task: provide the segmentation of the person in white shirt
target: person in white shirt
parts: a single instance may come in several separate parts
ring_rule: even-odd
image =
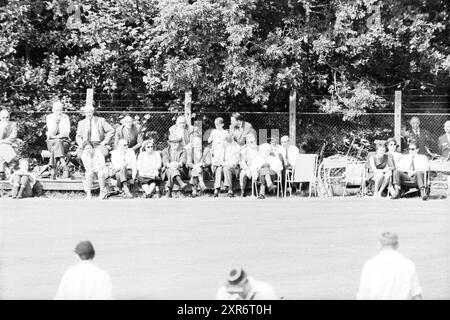
[[[217,146],[218,145],[223,145],[225,142],[226,137],[229,136],[229,132],[223,128],[224,126],[224,122],[223,118],[219,117],[214,120],[215,128],[211,133],[208,139],[208,143],[212,144],[211,147],[213,148]]]
[[[388,153],[392,155],[393,156],[395,165],[397,166],[402,156],[402,154],[401,153],[397,151],[397,143],[395,139],[396,138],[389,138],[386,143],[388,148]]]
[[[380,235],[379,241],[381,246],[381,250],[377,255],[366,262],[362,271],[357,299],[362,300],[418,300],[422,299],[422,291],[414,263],[403,255],[397,251],[398,247],[398,236],[394,233],[386,232]]]
[[[444,129],[445,133],[441,136],[439,138],[439,150],[441,154],[442,157],[446,160],[450,160],[450,120],[446,121],[444,125]]]
[[[252,175],[254,175],[256,171],[261,185],[260,188],[260,193],[257,199],[265,199],[266,186],[269,191],[273,191],[276,187],[273,182],[276,180],[278,175],[280,175],[283,168],[280,156],[272,151],[272,145],[266,143],[259,146],[259,154],[254,160],[251,165]]]
[[[95,255],[95,251],[91,242],[89,241],[82,241],[75,247],[75,252],[80,260],[77,265],[69,267],[63,276],[54,298],[54,300],[111,300],[113,299],[111,278],[109,274],[97,266],[93,261]]]
[[[277,147],[276,151],[282,156],[284,164],[284,168],[287,169],[291,170],[295,165],[297,157],[300,152],[298,147],[289,144],[290,140],[289,136],[283,136],[280,140],[281,145]]]
[[[152,197],[156,187],[155,185],[161,181],[160,172],[162,165],[162,160],[161,153],[154,148],[154,139],[143,141],[140,152],[137,159],[137,163],[138,179],[148,199]]]
[[[414,187],[419,188],[422,200],[427,200],[428,196],[426,191],[425,180],[425,172],[429,170],[429,163],[427,157],[418,153],[417,143],[413,140],[409,142],[409,155],[403,155],[398,164],[393,174],[393,182],[395,191],[392,199],[398,199],[401,195],[401,186],[410,187]]]
[[[56,175],[55,170],[59,162],[64,172],[63,174],[63,178],[68,178],[69,174],[64,158],[70,147],[71,142],[69,137],[70,131],[70,120],[68,116],[63,113],[63,104],[59,101],[55,101],[52,106],[52,113],[46,117],[47,133],[46,131],[47,141],[46,139],[47,148],[50,153],[49,163],[48,164],[50,168],[51,178],[55,179]]]
[[[226,285],[219,288],[216,294],[216,300],[279,300],[280,298],[270,284],[261,281],[257,281],[252,277],[248,276],[242,268],[233,268],[230,272],[227,279]]]
[[[91,199],[91,190],[94,178],[97,176],[99,184],[100,190],[99,199],[104,199],[106,195],[105,181],[108,174],[104,156],[102,152],[98,148],[94,148],[93,144],[89,141],[85,141],[82,146],[82,154],[81,158],[85,169],[85,180],[83,181],[87,199]]]
[[[114,176],[117,182],[117,186],[120,190],[124,192],[127,198],[134,198],[130,190],[130,186],[134,184],[137,174],[136,155],[133,149],[128,147],[128,141],[125,139],[120,139],[118,142],[118,147],[111,152],[111,159],[112,169],[111,176]]]
[[[241,190],[241,197],[245,197],[245,191],[248,179],[257,180],[257,175],[252,176],[252,172],[251,167],[253,161],[258,155],[258,147],[256,143],[256,137],[252,134],[248,134],[246,137],[246,145],[241,148],[239,165],[240,167],[240,173],[239,178]]]

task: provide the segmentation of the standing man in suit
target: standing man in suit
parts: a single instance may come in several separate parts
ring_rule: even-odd
[[[233,112],[230,118],[231,124],[230,123],[229,133],[233,141],[237,143],[241,146],[245,145],[246,141],[246,137],[248,134],[252,134],[256,137],[256,132],[253,128],[251,124],[243,120],[242,116],[237,112]]]
[[[444,126],[445,134],[439,137],[439,150],[441,154],[441,156],[448,160],[449,160],[450,156],[450,120],[445,122]]]
[[[182,181],[183,177],[185,177],[187,159],[186,152],[182,145],[182,139],[178,137],[174,136],[169,136],[169,146],[162,151],[162,155],[163,171],[162,173],[163,181],[166,176],[167,178],[167,192],[166,196],[169,198],[172,197],[172,191],[174,183],[178,184],[181,191],[183,192],[186,188],[187,184]]]
[[[17,156],[16,149],[18,147],[17,140],[17,122],[9,121],[10,117],[9,110],[3,109],[0,112],[0,180],[6,180],[6,172],[5,174],[6,166]]]
[[[413,116],[410,120],[411,132],[410,130],[407,134],[408,143],[414,140],[415,141],[420,154],[427,155],[430,153],[430,148],[429,150],[431,140],[429,132],[427,130],[420,128],[420,120],[417,116]]]
[[[94,116],[95,108],[91,105],[86,105],[84,109],[85,119],[81,120],[78,124],[76,137],[76,141],[78,145],[77,157],[81,159],[82,151],[81,147],[85,141],[90,141],[94,148],[100,150],[105,158],[109,153],[108,143],[109,144],[114,135],[114,129],[104,118],[100,117]]]
[[[128,143],[128,147],[134,151],[135,153],[139,150],[142,145],[143,139],[142,128],[138,125],[133,122],[133,118],[127,114],[122,120],[122,124],[116,129],[114,143],[114,148],[117,148],[121,139],[125,139]]]
[[[177,116],[176,124],[172,125],[169,129],[169,136],[179,139],[180,143],[183,148],[189,148],[191,143],[194,136],[200,136],[202,135],[198,132],[198,128],[188,124],[184,115]]]

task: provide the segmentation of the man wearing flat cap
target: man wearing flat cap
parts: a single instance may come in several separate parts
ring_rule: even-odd
[[[358,300],[422,300],[422,291],[414,263],[397,251],[398,245],[398,236],[394,233],[386,232],[380,235],[379,240],[381,247],[381,251],[374,257],[365,263],[361,277],[359,290],[356,296]]]
[[[80,260],[78,264],[70,267],[65,273],[61,281],[54,299],[57,300],[112,300],[112,284],[109,274],[94,264],[93,260],[95,256],[95,251],[91,242],[89,241],[80,241],[75,248],[75,253]]]
[[[226,284],[219,289],[216,295],[216,300],[276,300],[280,299],[275,292],[272,286],[267,283],[261,281],[257,281],[252,277],[248,276],[242,268],[234,268],[229,273]]]

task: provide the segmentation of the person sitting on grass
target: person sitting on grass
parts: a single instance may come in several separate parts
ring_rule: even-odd
[[[187,184],[183,182],[182,177],[186,176],[185,175],[185,168],[187,160],[186,152],[182,144],[182,139],[176,136],[169,136],[169,146],[162,151],[163,172],[162,175],[167,178],[167,191],[166,195],[168,198],[172,197],[172,190],[175,182],[178,184],[181,191],[184,192],[187,186]]]
[[[85,169],[85,180],[83,180],[85,190],[87,199],[92,199],[91,190],[94,178],[97,176],[99,184],[100,190],[99,199],[104,199],[107,195],[105,186],[106,182],[106,177],[108,176],[107,169],[104,156],[101,150],[97,148],[94,148],[93,144],[89,141],[85,141],[82,146],[82,159],[83,165]]]
[[[395,165],[394,160],[392,155],[386,152],[386,147],[384,143],[379,143],[376,147],[376,153],[369,158],[370,168],[373,173],[373,179],[375,183],[374,198],[381,198],[383,192],[388,186],[391,181],[392,175],[393,170],[395,170]]]
[[[252,162],[252,168],[253,176],[256,171],[259,179],[260,185],[260,193],[257,199],[265,199],[265,195],[266,187],[271,193],[276,187],[273,182],[276,180],[278,175],[280,175],[283,168],[282,163],[279,156],[273,152],[270,144],[265,143],[260,146],[259,154],[257,158]]]
[[[161,180],[160,174],[160,170],[162,165],[162,161],[160,151],[155,150],[154,143],[154,139],[143,141],[137,161],[138,180],[141,184],[143,190],[144,190],[146,198],[150,198],[153,196],[156,186]]]
[[[192,146],[187,151],[187,166],[190,170],[190,184],[193,185],[192,192],[192,196],[195,197],[197,196],[197,190],[199,186],[201,194],[206,190],[206,186],[204,182],[204,171],[205,167],[211,165],[211,158],[209,148],[205,148],[202,152],[202,141],[200,137],[194,137],[192,141]]]
[[[135,153],[133,149],[128,147],[128,141],[125,139],[119,139],[117,148],[111,152],[111,156],[112,172],[111,176],[115,177],[119,190],[124,192],[127,198],[134,198],[130,190],[130,186],[134,184],[137,174],[136,161],[136,157]]]
[[[429,165],[428,158],[424,155],[418,154],[418,149],[417,144],[413,139],[409,143],[409,155],[403,155],[393,175],[394,187],[395,188],[394,192],[393,199],[397,199],[401,197],[401,187],[414,187],[419,188],[422,200],[427,200],[428,196],[426,191],[425,180],[425,172],[429,170]]]
[[[26,158],[21,158],[19,161],[19,169],[13,172],[10,177],[9,181],[12,185],[12,190],[11,195],[13,199],[17,199],[29,197],[33,196],[32,188],[36,181],[34,174],[29,171],[29,160]]]

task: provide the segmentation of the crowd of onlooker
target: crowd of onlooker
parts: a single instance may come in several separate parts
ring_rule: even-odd
[[[273,140],[257,145],[256,132],[251,124],[245,121],[239,113],[231,113],[229,129],[224,129],[224,119],[219,117],[214,120],[215,129],[205,138],[207,145],[203,147],[204,138],[198,128],[188,123],[184,116],[179,116],[168,132],[168,146],[162,150],[156,150],[155,140],[149,139],[144,141],[142,128],[128,115],[123,118],[120,126],[116,129],[103,118],[95,115],[94,105],[86,105],[83,110],[85,118],[78,122],[76,136],[76,156],[84,168],[84,188],[89,199],[94,180],[98,180],[101,200],[107,196],[106,180],[112,177],[116,182],[116,188],[127,198],[133,198],[132,188],[139,183],[147,198],[153,196],[157,192],[171,198],[174,187],[184,193],[190,184],[192,197],[200,196],[207,188],[204,180],[214,180],[214,198],[223,190],[230,198],[235,196],[234,180],[239,180],[240,195],[244,197],[249,183],[257,182],[260,187],[258,198],[264,199],[267,191],[272,192],[276,187],[276,182],[284,179],[286,170],[292,170],[296,164],[297,155],[303,152],[291,144],[288,136],[281,137],[279,145]],[[411,131],[403,131],[403,138],[407,140],[408,154],[401,154],[396,140],[392,138],[376,145],[376,152],[370,154],[368,161],[371,173],[369,178],[375,182],[374,195],[380,198],[384,190],[388,190],[393,198],[400,198],[402,186],[416,186],[420,191],[423,199],[427,198],[424,174],[428,169],[429,133],[420,128],[420,119],[415,117],[410,119]],[[0,180],[9,179],[12,185],[12,198],[30,197],[37,176],[29,172],[29,161],[25,157],[18,160],[18,169],[6,170],[17,158],[17,124],[9,119],[9,113],[6,109],[0,111]],[[70,137],[70,119],[63,111],[63,104],[59,101],[54,101],[51,115],[46,116],[46,139],[49,155],[48,168],[51,179],[55,179],[59,171],[62,178],[69,178],[67,154],[72,143]],[[444,126],[445,133],[439,138],[439,149],[443,159],[448,160],[450,148],[450,120]]]

